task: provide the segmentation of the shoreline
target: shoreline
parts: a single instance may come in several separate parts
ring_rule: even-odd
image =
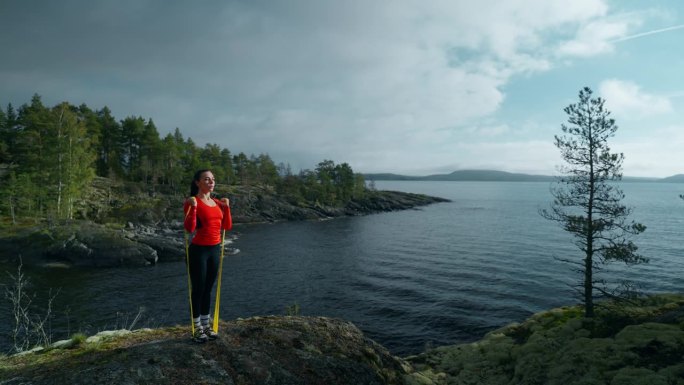
[[[0,257],[3,262],[16,263],[21,259],[22,263],[30,266],[83,267],[147,266],[162,262],[181,260],[185,257],[182,224],[182,214],[177,206],[179,198],[172,196],[164,196],[142,200],[131,199],[139,204],[135,207],[116,207],[121,202],[110,205],[114,207],[106,211],[95,202],[87,212],[100,213],[100,218],[85,214],[84,218],[56,223],[43,223],[11,228],[12,231],[0,236]],[[254,224],[263,224],[296,221],[319,221],[410,209],[450,200],[426,195],[391,191],[370,191],[366,198],[359,200],[353,200],[343,207],[324,206],[319,204],[304,206],[294,206],[285,198],[250,190],[248,194],[236,197],[237,203],[232,206],[234,226],[239,227]]]

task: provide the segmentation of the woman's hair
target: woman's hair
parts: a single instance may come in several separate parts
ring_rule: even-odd
[[[194,196],[198,194],[199,192],[199,187],[198,187],[196,182],[199,182],[202,175],[202,174],[212,170],[206,169],[201,169],[203,170],[199,170],[195,173],[190,185],[190,196]]]

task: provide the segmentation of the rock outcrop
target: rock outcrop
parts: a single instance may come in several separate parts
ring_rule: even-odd
[[[410,384],[471,384],[494,385],[542,384],[553,385],[586,384],[629,385],[684,384],[684,296],[660,295],[636,301],[633,305],[616,307],[605,302],[594,319],[583,318],[581,307],[565,307],[536,314],[520,324],[513,324],[488,333],[482,340],[469,344],[439,347],[416,356],[406,358],[417,371],[409,376],[416,380]]]
[[[342,207],[321,205],[317,203],[291,202],[286,197],[280,196],[270,189],[263,187],[232,187],[225,191],[217,190],[218,194],[230,197],[234,221],[241,223],[269,222],[291,220],[308,220],[347,216],[356,216],[382,212],[410,209],[435,203],[448,202],[448,199],[404,192],[386,191],[369,191],[365,197],[352,200]]]
[[[158,254],[156,250],[146,244],[134,241],[126,237],[122,230],[101,225],[88,221],[70,221],[58,225],[50,226],[37,226],[25,228],[17,232],[3,235],[0,239],[0,254],[5,260],[15,261],[20,258],[25,265],[38,265],[54,263],[85,267],[140,266],[155,264],[158,260]]]
[[[166,384],[301,385],[319,384],[330,385],[403,384],[403,377],[411,368],[402,360],[391,355],[386,349],[367,338],[352,324],[341,320],[321,317],[256,317],[220,323],[220,339],[197,345],[189,339],[189,327],[178,327],[118,333],[92,338],[77,344],[61,344],[67,349],[56,349],[0,359],[0,376],[2,384]]]
[[[421,194],[387,191],[369,191],[362,197],[353,199],[344,206],[329,206],[314,202],[301,201],[277,193],[272,187],[259,185],[217,185],[214,192],[217,197],[228,197],[231,202],[231,211],[235,223],[249,223],[294,220],[305,220],[344,216],[363,215],[380,212],[408,209],[450,200]],[[141,191],[141,185],[118,182],[105,178],[97,177],[93,182],[93,191],[89,200],[80,203],[77,209],[80,218],[100,223],[112,222],[119,223],[131,223],[157,227],[170,227],[166,225],[183,220],[181,208],[184,197],[183,193],[176,191]]]

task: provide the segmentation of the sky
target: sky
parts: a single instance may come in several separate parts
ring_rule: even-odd
[[[425,175],[465,169],[490,169],[552,176],[563,161],[553,141],[568,117],[562,109],[578,100],[579,89],[587,86],[604,99],[619,128],[609,144],[613,151],[625,154],[624,176],[666,177],[684,171],[684,1],[589,0],[343,0],[210,0],[206,1],[144,0],[43,0],[0,0],[0,106],[27,104],[35,93],[50,107],[64,101],[97,109],[107,106],[118,120],[134,115],[153,120],[162,137],[176,129],[199,145],[216,144],[234,153],[269,154],[276,163],[288,163],[294,171],[313,168],[324,159],[347,163],[358,173],[390,172],[411,175]]]

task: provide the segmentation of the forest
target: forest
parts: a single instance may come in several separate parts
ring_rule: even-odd
[[[235,153],[216,144],[197,145],[190,137],[184,137],[179,128],[162,138],[152,119],[131,115],[119,121],[108,107],[93,109],[84,104],[77,106],[64,102],[51,107],[44,105],[39,94],[35,94],[30,101],[16,108],[10,103],[4,108],[0,108],[0,216],[14,221],[23,218],[75,219],[77,203],[88,198],[89,189],[96,176],[144,185],[146,189],[161,193],[185,194],[195,170],[211,168],[219,184],[270,186],[294,205],[314,203],[331,206],[342,206],[354,198],[361,198],[367,193],[363,176],[355,173],[347,163],[336,164],[331,160],[323,160],[312,170],[306,169],[294,174],[288,164],[274,162],[268,154],[248,155],[242,152]]]

